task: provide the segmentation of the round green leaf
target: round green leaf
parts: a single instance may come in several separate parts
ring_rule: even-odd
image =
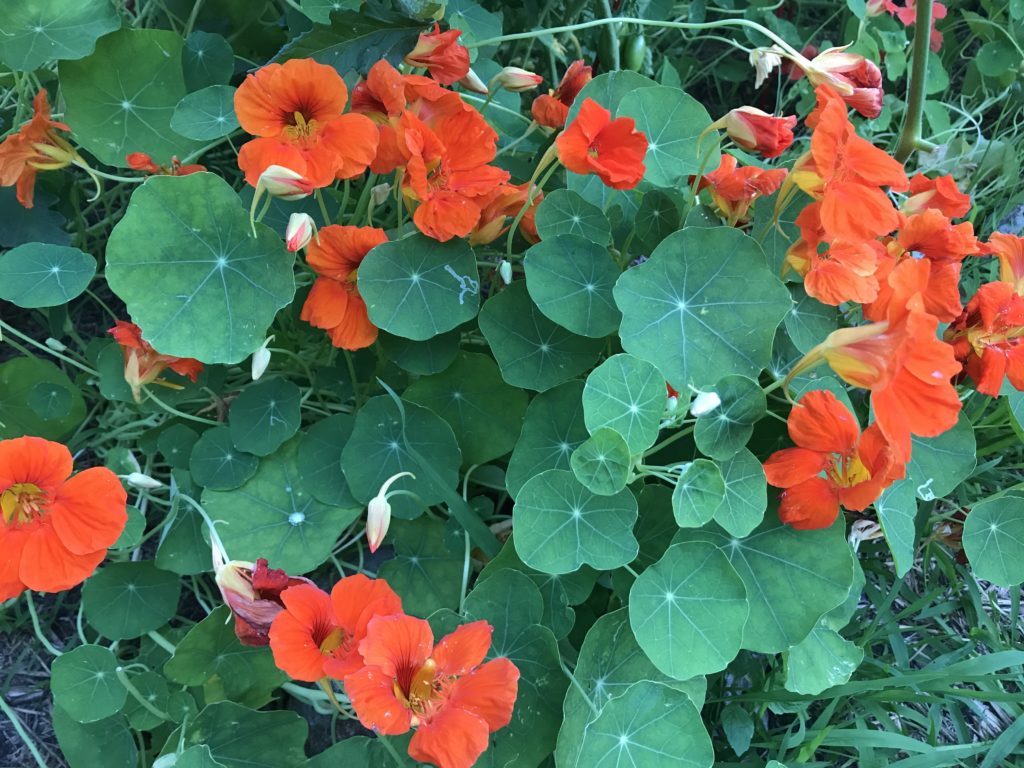
[[[155,559],[158,568],[182,575],[194,575],[212,570],[209,541],[204,537],[204,521],[194,508],[181,500],[180,496],[174,496],[172,500],[171,508],[166,527],[161,535]]]
[[[630,590],[629,599],[630,623],[637,641],[648,657],[664,673],[681,680],[722,670],[738,654],[744,626],[749,612],[745,586],[726,556],[713,544],[701,540],[671,545],[660,560],[640,574]]]
[[[153,176],[134,192],[123,219],[114,228],[108,242],[106,276],[111,288],[124,300],[133,319],[141,326],[144,338],[163,354],[196,358],[208,363],[236,363],[242,361],[263,343],[267,329],[279,309],[290,303],[294,295],[293,256],[287,253],[279,237],[262,224],[256,224],[257,238],[253,238],[248,218],[232,188],[222,179],[206,172],[181,177]]]
[[[232,402],[228,415],[228,423],[232,440],[237,449],[259,456],[266,456],[272,453],[297,432],[301,422],[300,406],[301,392],[296,385],[283,378],[273,378],[256,382],[245,389]]]
[[[106,647],[95,645],[82,645],[57,657],[51,666],[51,688],[56,702],[67,714],[79,723],[92,723],[113,715],[121,710],[126,701],[127,690],[117,677],[116,670],[118,662],[113,653]]]
[[[96,272],[96,259],[76,248],[40,243],[28,243],[0,255],[0,298],[23,308],[55,307],[64,304],[80,295],[86,288]]]
[[[753,239],[734,228],[686,228],[665,238],[646,262],[623,273],[614,289],[614,298],[623,314],[620,336],[625,350],[658,366],[669,381],[678,388],[689,385],[702,389],[711,386],[724,376],[733,373],[754,377],[770,362],[773,334],[793,303],[784,285],[766,266],[763,252]]]
[[[164,677],[154,672],[133,670],[129,673],[131,683],[147,703],[159,710],[166,713],[169,697],[168,685]],[[153,730],[166,721],[164,718],[157,715],[142,705],[140,701],[133,696],[126,701],[124,713],[132,727],[137,730]]]
[[[978,71],[983,75],[991,77],[1001,77],[1011,72],[1014,65],[1019,63],[1021,56],[1010,42],[1001,38],[986,43],[977,50],[973,58]]]
[[[479,325],[498,363],[505,381],[514,386],[541,391],[549,389],[581,373],[594,363],[603,345],[603,341],[576,335],[555,324],[542,314],[529,295],[524,281],[517,281],[489,299],[480,312]]]
[[[188,91],[193,92],[208,86],[226,84],[234,71],[234,56],[231,46],[225,38],[218,34],[198,30],[192,32],[185,41],[181,56],[184,81]]]
[[[545,196],[536,213],[536,225],[538,233],[543,241],[561,235],[575,235],[599,245],[609,245],[611,234],[609,222],[600,208],[586,201],[576,193],[566,189],[558,189]]]
[[[847,683],[864,658],[864,650],[835,631],[819,624],[803,641],[789,649],[786,655],[786,673],[785,688],[793,692],[816,696],[828,688]]]
[[[231,430],[227,427],[218,427],[204,432],[194,446],[190,457],[189,468],[193,479],[196,484],[211,490],[228,490],[239,487],[255,473],[259,460],[255,456],[236,449],[231,437]]]
[[[972,508],[965,521],[963,535],[963,544],[974,573],[977,577],[1005,587],[1014,586],[1024,581],[1024,497],[1008,494],[1003,496],[986,499]]]
[[[726,484],[719,466],[708,459],[699,459],[684,465],[672,493],[672,509],[677,525],[682,528],[698,528],[710,521],[726,498]]]
[[[302,483],[315,499],[326,504],[350,507],[360,506],[353,497],[341,468],[341,458],[342,452],[351,435],[354,424],[354,416],[347,414],[335,414],[319,421],[306,432],[299,444],[298,459]]]
[[[74,403],[71,391],[59,385],[46,382],[42,382],[35,385],[29,394],[28,403],[30,409],[40,418],[46,421],[50,421],[68,416]]]
[[[19,357],[0,364],[0,439],[32,435],[56,441],[63,438],[82,422],[86,414],[85,402],[78,387],[53,363],[37,358]]]
[[[645,253],[650,253],[670,234],[681,228],[682,222],[680,211],[674,199],[666,192],[659,190],[652,190],[644,195],[634,221],[636,236],[640,245],[645,249]]]
[[[887,543],[893,555],[894,569],[897,577],[902,578],[913,566],[915,551],[916,527],[916,517],[918,510],[918,502],[913,481],[906,479],[898,481],[884,490],[874,505],[880,523]]]
[[[597,430],[573,452],[570,462],[573,473],[578,481],[593,493],[606,496],[615,494],[624,489],[628,481],[632,464],[629,447],[619,433],[611,429],[602,427]]]
[[[128,518],[125,527],[117,540],[110,548],[114,550],[125,550],[132,549],[138,546],[140,542],[146,526],[146,520],[145,516],[137,507],[129,505],[126,507]]]
[[[423,235],[418,234],[396,241],[383,243],[372,250],[361,263],[358,274],[358,289],[366,304],[370,320],[381,329],[400,337],[422,341],[453,329],[475,317],[479,308],[479,275],[474,254],[466,241],[457,238],[443,244]]]
[[[70,768],[95,768],[99,766],[133,766],[138,764],[139,757],[135,739],[122,715],[118,715],[90,724],[82,724],[75,721],[58,705],[53,710],[53,727],[60,749]]]
[[[158,447],[167,462],[176,469],[189,469],[191,453],[199,437],[197,432],[184,424],[173,424],[161,432],[157,440]]]
[[[85,582],[82,592],[82,600],[85,618],[92,627],[103,636],[113,640],[136,638],[162,626],[176,613],[181,587],[179,575],[158,569],[151,561],[111,563]]]
[[[786,315],[784,321],[786,331],[794,345],[801,353],[806,354],[825,339],[828,335],[838,327],[838,309],[822,303],[806,294],[802,286],[792,284],[789,288],[795,304]]]
[[[754,424],[766,414],[766,396],[757,382],[744,376],[734,375],[725,377],[712,388],[721,401],[720,405],[697,419],[694,431],[694,438],[698,449],[707,456],[716,459],[729,459],[744,447],[752,435]]]
[[[637,506],[635,498],[627,489],[609,497],[590,493],[570,472],[562,470],[548,470],[532,478],[521,488],[513,510],[516,550],[524,563],[537,570],[548,573],[568,573],[588,564],[599,570],[610,570],[631,562],[638,555],[639,547],[632,530],[637,518]]]
[[[66,106],[64,120],[72,126],[75,139],[104,163],[119,167],[127,167],[126,155],[133,152],[145,152],[158,162],[166,162],[173,156],[185,157],[201,147],[200,143],[178,136],[169,126],[176,105],[186,95],[181,63],[182,39],[176,32],[152,29],[123,29],[98,40],[94,53],[79,61],[65,61],[60,64],[59,77]],[[159,236],[152,232],[143,242],[152,242]],[[144,253],[149,249],[139,248]]]
[[[530,403],[527,409],[521,433],[510,458],[506,475],[506,483],[509,493],[515,498],[524,484],[532,477],[548,469],[570,470],[571,454],[590,435],[584,422],[581,398],[584,383],[577,381],[570,381],[537,395]]]
[[[448,423],[459,443],[465,464],[483,464],[511,452],[519,435],[527,406],[527,397],[525,391],[510,386],[502,380],[498,367],[489,356],[464,352],[459,354],[454,363],[441,373],[422,378],[410,385],[403,395],[404,399],[431,409]]]
[[[316,501],[301,484],[297,456],[298,440],[292,440],[272,455],[262,459],[255,474],[241,486],[231,491],[204,490],[202,498],[211,519],[223,521],[217,528],[227,550],[237,559],[253,561],[264,556],[278,568],[293,574],[308,572],[325,561],[340,533],[360,515],[362,509],[329,506]]]
[[[603,338],[617,329],[621,316],[613,300],[612,289],[620,274],[620,270],[605,247],[576,235],[565,234],[550,238],[531,247],[527,252],[524,262],[527,287],[531,298],[546,317],[573,332],[587,337]]]
[[[239,125],[234,108],[234,98],[235,88],[225,85],[211,85],[187,95],[177,104],[170,120],[170,127],[176,132],[186,138],[201,141],[208,141],[228,135],[237,129]]]
[[[443,501],[446,490],[431,482],[429,468],[438,475],[447,488],[455,488],[458,478],[458,470],[462,462],[459,446],[447,422],[427,408],[404,402],[402,411],[389,396],[371,398],[357,413],[352,435],[342,453],[342,468],[354,498],[364,504],[370,501],[389,477],[404,471],[412,472],[416,479],[402,477],[391,490],[411,490],[416,496],[396,495],[389,500],[394,517],[409,519],[417,517],[425,507]],[[420,462],[429,462],[425,468]]]
[[[576,117],[584,101],[588,98],[592,99],[616,116],[620,102],[630,93],[637,90],[657,86],[656,81],[629,70],[619,70],[602,74],[592,79],[580,92],[570,108],[566,124],[571,123]]]
[[[108,0],[20,0],[5,4],[0,19],[0,61],[16,71],[30,72],[51,61],[79,59],[90,54],[94,50],[97,39],[119,28],[121,23],[119,15]]]
[[[664,415],[667,399],[665,380],[660,371],[651,363],[628,354],[617,354],[605,361],[588,375],[583,394],[584,415],[587,426],[592,432],[602,427],[613,429],[623,436],[631,454],[639,454],[652,445],[658,434],[660,419]]]
[[[424,341],[414,341],[380,331],[378,338],[378,344],[388,359],[404,370],[417,375],[427,375],[439,373],[451,365],[459,351],[461,333],[456,329]]]
[[[703,144],[698,145],[698,137],[712,122],[706,110],[699,102],[678,88],[667,86],[655,86],[631,91],[624,96],[618,105],[617,116],[633,117],[636,122],[636,129],[644,133],[648,140],[648,149],[645,158],[645,180],[659,187],[679,188],[685,186],[689,175],[709,172],[717,168],[720,160],[720,152],[714,136],[706,136]]]
[[[743,448],[733,457],[719,464],[725,484],[725,497],[714,513],[714,520],[729,533],[739,537],[746,536],[759,525],[763,518],[767,505],[767,483],[763,468],[759,460],[748,450]]]
[[[621,695],[608,701],[597,716],[586,726],[576,765],[594,768],[617,768],[628,765],[632,768],[663,768],[667,766],[710,768],[715,760],[712,742],[700,718],[700,713],[686,694],[660,683],[643,680],[633,684]]]
[[[927,501],[948,496],[964,480],[972,474],[977,464],[976,443],[972,421],[962,412],[955,426],[938,436],[931,438],[913,437],[911,458],[907,466],[907,477],[914,484],[918,498]]]
[[[461,593],[461,576],[464,563],[463,554],[450,552],[444,543],[444,525],[439,521],[423,517],[413,520],[393,521],[386,540],[395,549],[395,557],[380,565],[378,576],[386,580],[402,598],[405,608],[409,613],[424,618],[443,608],[455,609],[459,604]]]

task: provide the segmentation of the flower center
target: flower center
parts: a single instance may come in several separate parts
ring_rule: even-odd
[[[301,111],[295,111],[293,114],[293,124],[283,130],[285,135],[294,140],[308,138],[316,132],[317,128],[317,120],[307,120]]]
[[[0,493],[0,508],[4,523],[16,526],[30,522],[44,514],[45,494],[38,486],[30,483],[16,483]]]
[[[348,637],[344,629],[338,627],[327,632],[319,643],[319,648],[322,654],[327,656],[334,655],[335,651],[340,650],[347,650],[347,643]]]
[[[444,695],[446,686],[452,679],[437,676],[436,663],[433,659],[428,659],[423,666],[414,673],[409,680],[406,688],[400,678],[406,676],[400,674],[393,682],[393,692],[397,699],[405,705],[414,715],[414,720],[419,720],[430,716]]]
[[[826,471],[829,478],[838,486],[848,488],[867,481],[871,479],[871,473],[857,454],[847,457],[835,456],[833,465]]]

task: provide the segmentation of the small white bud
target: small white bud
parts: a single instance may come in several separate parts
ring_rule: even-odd
[[[285,236],[286,246],[289,252],[295,253],[308,245],[316,230],[315,222],[309,214],[296,212],[291,214],[287,223]]]
[[[396,481],[405,476],[415,479],[413,474],[407,471],[393,475],[383,484],[378,493],[369,503],[367,507],[367,515],[366,532],[367,540],[371,553],[375,553],[383,541],[389,528],[391,517],[391,508],[388,502],[388,489]]]
[[[512,274],[513,272],[511,263],[506,260],[502,259],[499,264],[498,269],[499,276],[505,285],[511,284],[512,280]]]
[[[698,392],[690,407],[690,414],[695,417],[700,417],[709,413],[721,405],[721,401],[718,395],[714,392]]]
[[[678,407],[678,398],[675,396],[668,396],[666,407],[668,412],[674,413]]]
[[[371,199],[372,203],[375,207],[384,203],[387,199],[391,190],[391,185],[388,183],[382,183],[371,188]]]
[[[58,340],[52,337],[48,337],[44,342],[47,347],[57,352],[63,353],[67,350],[67,346]]]
[[[271,359],[271,354],[268,348],[269,343],[274,339],[273,334],[264,341],[264,343],[252,354],[251,373],[253,381],[257,380],[263,375],[267,368]]]
[[[270,195],[287,200],[296,200],[304,198],[311,194],[313,190],[313,186],[311,182],[300,174],[287,167],[275,165],[271,165],[259,176],[258,185]]]
[[[470,67],[466,76],[459,81],[459,84],[470,91],[482,94],[488,94],[488,87]]]
[[[496,82],[500,87],[511,92],[525,92],[537,88],[543,80],[542,76],[521,68],[505,66],[492,80],[492,84]]]
[[[140,472],[132,472],[122,478],[133,487],[145,490],[150,490],[163,487],[163,483],[147,475]]]

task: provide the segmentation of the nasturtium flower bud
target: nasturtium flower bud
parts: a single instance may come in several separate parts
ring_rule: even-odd
[[[511,284],[513,271],[511,263],[504,259],[499,263],[498,270],[499,276],[505,285]]]
[[[297,212],[291,214],[287,223],[285,237],[287,249],[293,253],[298,251],[305,247],[312,239],[316,230],[315,222],[309,214]]]
[[[721,405],[721,400],[717,393],[713,392],[697,392],[696,396],[690,406],[690,412],[693,417],[700,417],[706,415]]]
[[[271,354],[268,348],[269,343],[275,338],[271,334],[264,342],[252,355],[251,373],[253,382],[258,380],[266,370],[269,364],[271,358]]]
[[[391,514],[391,508],[388,502],[388,490],[393,483],[404,476],[415,477],[412,473],[406,471],[395,474],[386,480],[375,497],[369,503],[367,507],[367,516],[366,533],[368,544],[372,553],[378,549],[387,533],[390,524]]]
[[[382,183],[371,188],[371,202],[375,207],[384,203],[387,199],[391,191],[391,185],[388,183]]]
[[[485,95],[489,93],[488,87],[471,67],[465,76],[457,83],[469,91]]]
[[[794,142],[792,130],[798,119],[794,116],[777,117],[754,107],[744,106],[732,110],[719,120],[712,124],[711,129],[724,128],[730,139],[736,144],[746,150],[759,152],[766,158],[777,157]]]
[[[313,186],[311,182],[300,174],[289,168],[277,165],[271,165],[260,175],[258,183],[266,193],[272,196],[291,201],[305,198],[313,192]]]
[[[151,490],[163,487],[163,483],[141,472],[132,472],[124,476],[124,480],[133,487],[145,490]]]
[[[495,75],[491,82],[511,92],[524,92],[535,89],[543,81],[543,77],[539,75],[521,68],[506,66]]]

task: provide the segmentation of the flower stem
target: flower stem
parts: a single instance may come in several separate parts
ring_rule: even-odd
[[[31,590],[26,590],[25,594],[26,598],[26,604],[28,608],[32,623],[35,635],[42,645],[53,655],[58,657],[62,655],[62,651],[58,649],[47,639],[43,633],[40,625]]]
[[[43,757],[29,735],[24,728],[15,712],[7,703],[3,695],[0,695],[0,710],[12,724],[15,730],[33,757],[37,765],[41,768],[47,768],[47,764]]]
[[[930,50],[929,41],[932,19],[933,0],[918,0],[916,8],[914,44],[911,73],[909,83],[906,115],[894,155],[898,161],[905,163],[914,150],[929,146],[922,141],[921,133],[925,94],[926,75]]]
[[[170,715],[156,707],[150,702],[146,698],[130,680],[123,666],[119,666],[115,668],[115,672],[119,680],[129,693],[142,707],[155,716],[166,722],[173,720]]]

